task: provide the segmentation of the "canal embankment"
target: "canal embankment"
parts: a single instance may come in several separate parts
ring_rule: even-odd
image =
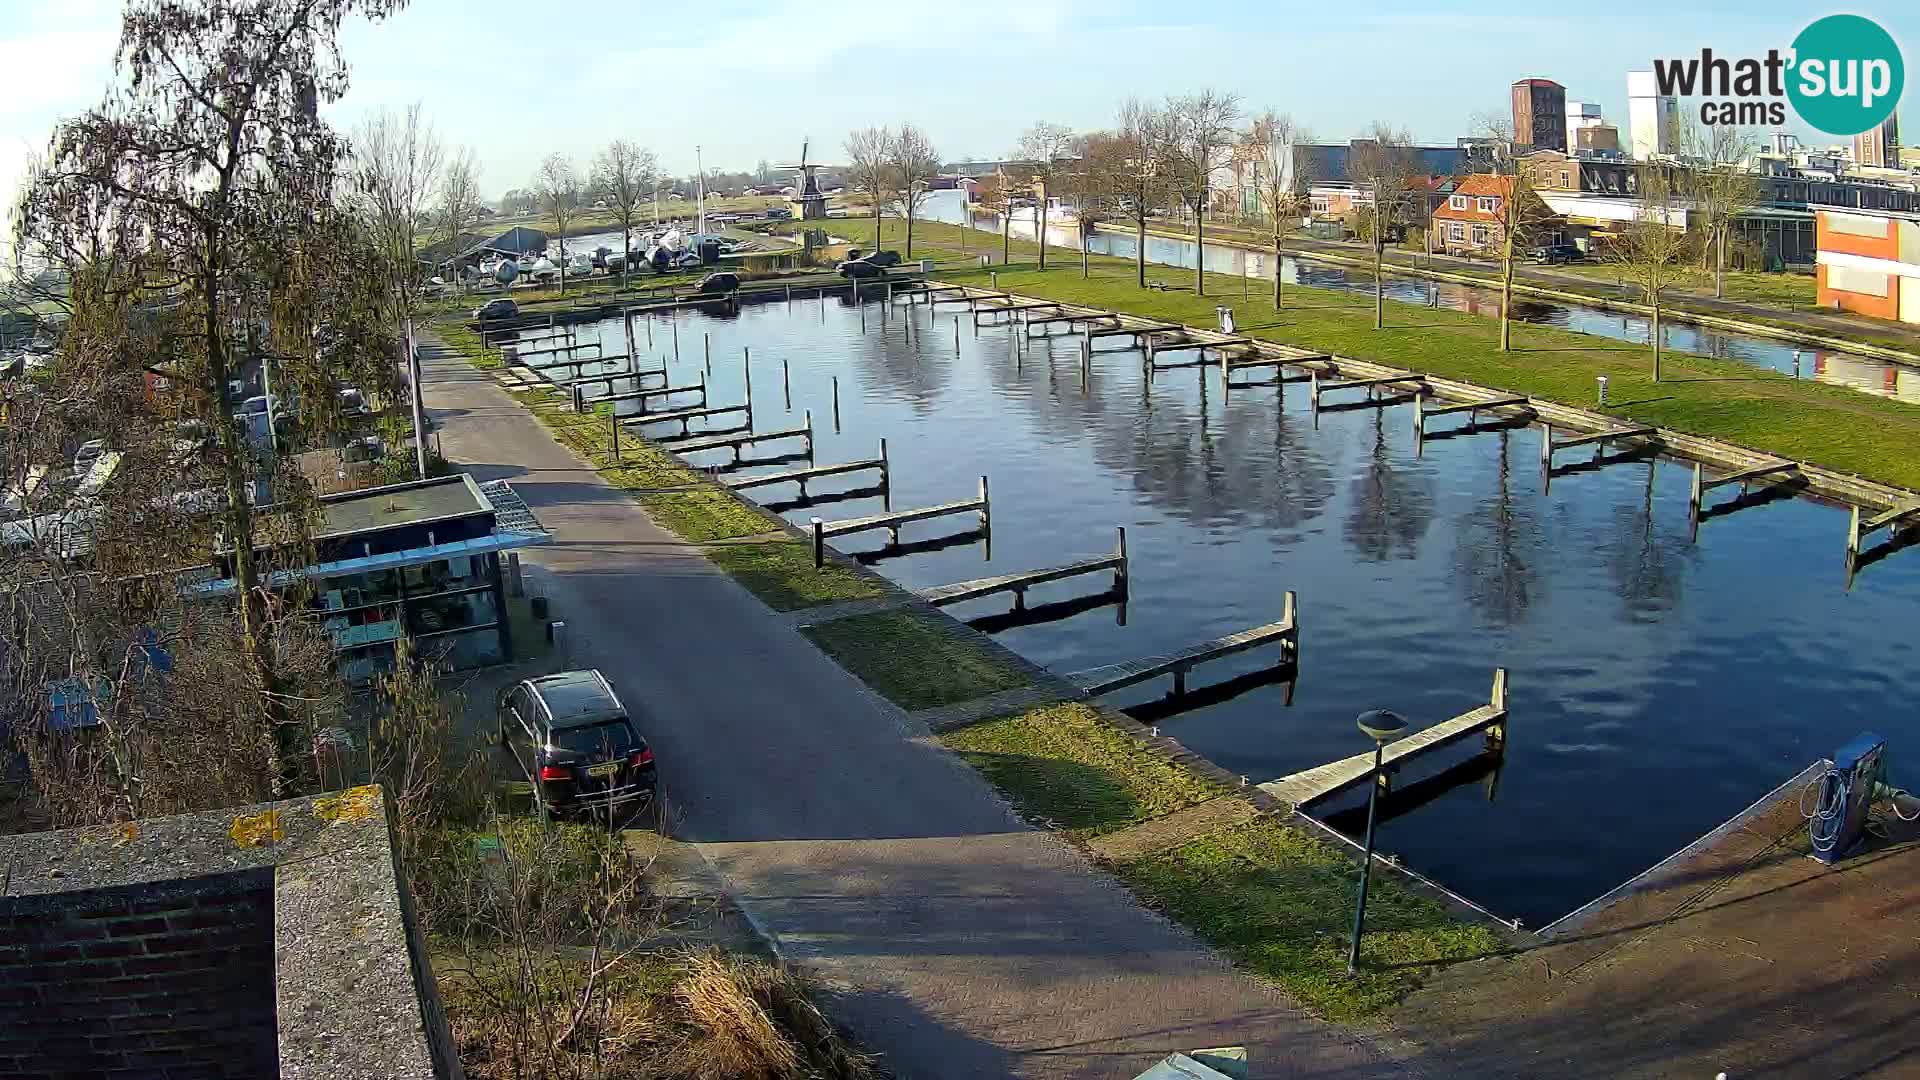
[[[1075,687],[853,560],[830,551],[825,569],[815,570],[807,534],[674,457],[671,447],[625,436],[615,457],[612,416],[575,413],[561,392],[519,380],[469,329],[447,327],[447,344],[496,378],[561,441],[609,483],[629,491],[655,519],[689,541],[913,721],[932,729],[998,786],[1024,818],[1074,844],[1144,899],[1283,988],[1320,1016],[1357,1021],[1375,1021],[1437,966],[1511,947],[1526,937],[1460,897],[1392,862],[1378,861],[1361,977],[1346,976],[1344,946],[1360,853],[1353,841],[1275,800],[1162,733],[1121,713],[1085,702]],[[1176,827],[1129,849],[1100,841],[1167,820]]]
[[[1139,289],[1132,261],[1095,256],[1084,278],[1077,260],[1041,271],[1030,261],[1035,245],[1015,240],[1016,264],[941,271],[942,280],[1194,326],[1214,325],[1217,305],[1235,307],[1238,334],[1553,402],[1673,432],[1712,439],[1910,490],[1920,489],[1920,406],[1868,397],[1844,388],[1784,376],[1732,361],[1666,350],[1660,382],[1653,381],[1651,350],[1543,326],[1516,326],[1511,351],[1497,349],[1496,329],[1483,317],[1388,301],[1386,327],[1375,330],[1371,299],[1304,286],[1287,286],[1277,312],[1268,297],[1246,292],[1239,278],[1209,273],[1207,297],[1196,296],[1189,288]],[[918,222],[915,245],[950,265],[960,256],[958,227]],[[893,246],[904,240],[900,222],[887,221],[882,245]],[[858,242],[872,243],[870,222],[846,223]],[[1608,403],[1596,408],[1599,378],[1608,379]]]

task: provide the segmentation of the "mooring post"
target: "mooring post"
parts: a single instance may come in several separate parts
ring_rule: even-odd
[[[791,408],[791,399],[789,365],[789,359],[783,355],[782,362],[783,390],[786,410],[790,412]]]
[[[1508,694],[1508,670],[1502,666],[1495,668],[1489,703],[1490,708],[1497,712],[1499,718],[1486,729],[1486,745],[1489,750],[1504,750],[1507,736]]]
[[[813,544],[813,555],[816,568],[822,567],[824,563],[824,523],[820,517],[811,517],[811,529]]]
[[[1416,445],[1424,440],[1424,396],[1416,392],[1413,404],[1413,431]]]
[[[680,354],[677,329],[677,309],[669,312],[669,319],[672,330],[673,346],[673,358],[676,363],[680,361]]]
[[[1701,509],[1703,498],[1703,463],[1696,462],[1693,467],[1693,471],[1689,502],[1690,518],[1697,518]]]
[[[789,283],[785,285],[785,299],[789,311],[791,311],[793,299],[792,292],[792,285]]]
[[[644,313],[644,319],[648,345],[650,348],[653,346],[652,315],[651,309]]]
[[[703,333],[704,366],[704,370],[711,371],[711,333]]]
[[[699,374],[698,386],[699,392],[699,407],[704,408],[708,407],[709,403],[707,385],[707,375],[704,371]]]
[[[577,414],[584,412],[584,403],[581,385],[577,382],[571,385],[570,389],[573,411]]]
[[[859,307],[862,332],[866,333],[868,328],[865,308],[862,303]]]
[[[882,485],[883,489],[890,490],[890,481],[891,477],[887,438],[882,437],[879,442],[879,457]]]
[[[610,411],[609,418],[612,452],[616,466],[621,463],[620,428],[618,415]]]
[[[953,322],[956,353],[959,351],[961,344],[961,317],[957,312]]]
[[[1860,545],[1861,523],[1861,508],[1857,504],[1852,506],[1849,531],[1847,543],[1847,557],[1850,563],[1858,557]]]
[[[1319,368],[1310,370],[1310,404],[1311,410],[1317,413],[1319,409],[1320,395]]]
[[[750,354],[750,347],[743,347],[743,370],[745,401],[748,417],[751,423],[752,409],[752,392]]]
[[[980,509],[978,514],[980,526],[984,529],[990,528],[991,509],[990,508],[988,477],[982,474],[979,479],[979,495]]]
[[[810,408],[804,412],[805,443],[808,460],[813,461],[815,455],[813,425]]]
[[[841,417],[838,386],[838,378],[836,374],[831,380],[832,405],[834,430],[837,435],[841,430]]]
[[[1114,583],[1115,591],[1124,594],[1130,589],[1126,526],[1117,526],[1116,556],[1119,560],[1115,570]]]
[[[1551,425],[1542,423],[1541,462],[1543,469],[1550,469],[1553,453],[1553,429]]]
[[[1283,660],[1292,658],[1297,664],[1299,647],[1298,637],[1299,633],[1297,610],[1297,593],[1293,590],[1286,590],[1283,596],[1283,604],[1282,621],[1290,625],[1288,635],[1282,639]]]

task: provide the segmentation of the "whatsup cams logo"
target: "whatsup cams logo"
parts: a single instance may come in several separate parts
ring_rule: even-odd
[[[1869,130],[1886,120],[1898,105],[1904,86],[1904,65],[1900,48],[1891,35],[1874,21],[1857,15],[1830,15],[1803,28],[1787,50],[1770,49],[1763,58],[1728,59],[1704,47],[1698,57],[1654,61],[1656,80],[1662,96],[1702,97],[1698,116],[1705,125],[1779,126],[1786,123],[1788,105],[1806,123],[1829,135],[1850,136]]]

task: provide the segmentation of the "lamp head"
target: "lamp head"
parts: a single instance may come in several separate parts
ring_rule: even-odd
[[[1405,719],[1394,711],[1381,709],[1364,712],[1356,718],[1356,725],[1365,734],[1379,743],[1389,741],[1404,732],[1408,725]]]

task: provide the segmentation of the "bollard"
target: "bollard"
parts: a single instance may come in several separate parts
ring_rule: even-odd
[[[1607,406],[1608,376],[1596,376],[1598,387],[1598,405],[1603,408]]]
[[[824,565],[824,523],[818,516],[811,518],[814,564],[817,569]]]
[[[1797,349],[1793,351],[1793,365],[1792,372],[1793,378],[1797,379],[1801,378],[1801,352]]]

